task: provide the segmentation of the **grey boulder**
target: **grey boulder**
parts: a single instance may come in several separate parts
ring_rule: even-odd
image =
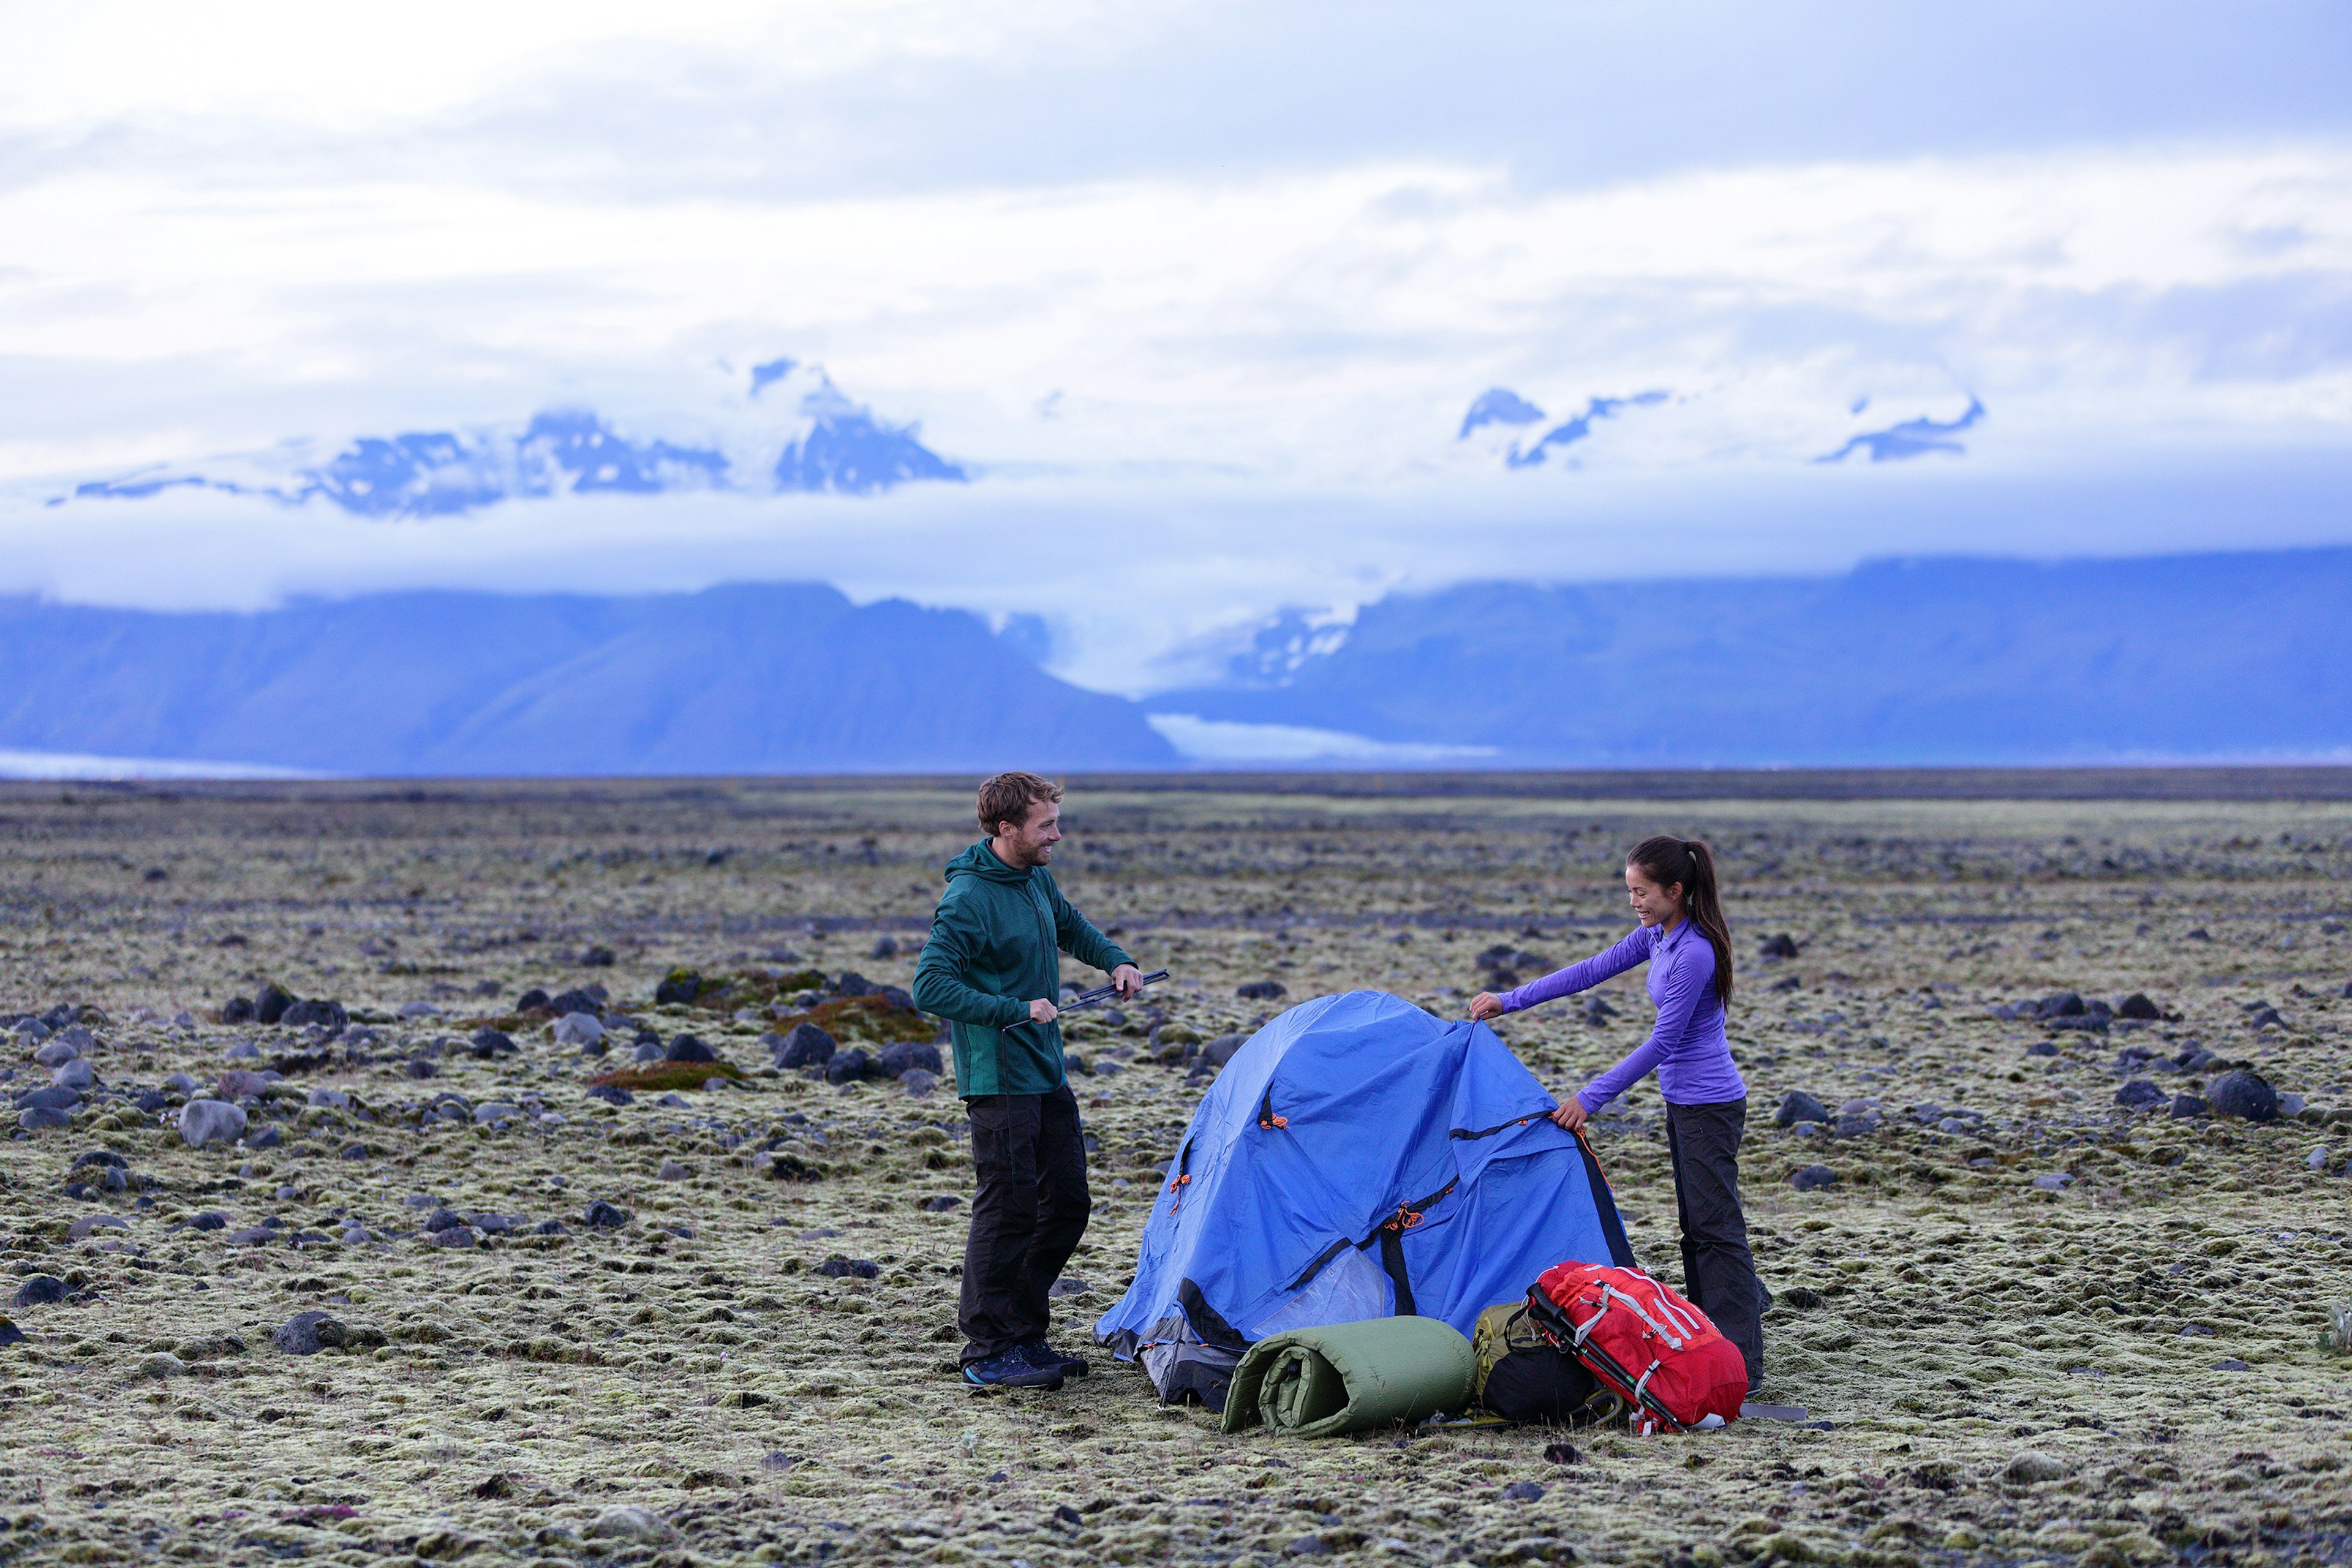
[[[200,1100],[188,1102],[180,1111],[177,1126],[184,1145],[200,1148],[211,1143],[233,1144],[244,1135],[248,1121],[244,1109],[226,1101]]]
[[[585,1011],[565,1015],[553,1026],[553,1039],[558,1046],[585,1047],[602,1044],[604,1032],[603,1025],[597,1016]]]

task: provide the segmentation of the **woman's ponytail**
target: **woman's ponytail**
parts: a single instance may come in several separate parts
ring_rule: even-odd
[[[1715,950],[1715,989],[1718,1001],[1727,1005],[1733,991],[1733,961],[1727,923],[1721,904],[1718,882],[1709,846],[1703,841],[1656,836],[1643,841],[1629,854],[1627,864],[1638,868],[1662,887],[1679,884],[1683,888],[1685,914]]]

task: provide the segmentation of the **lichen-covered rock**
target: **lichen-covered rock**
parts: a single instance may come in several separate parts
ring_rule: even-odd
[[[2058,1458],[2039,1451],[2026,1450],[2012,1457],[2004,1468],[2003,1477],[2015,1484],[2035,1484],[2062,1479],[2070,1473],[2070,1468]]]
[[[589,1539],[616,1541],[650,1544],[665,1543],[677,1538],[677,1531],[650,1510],[633,1505],[614,1505],[604,1509],[583,1533]]]

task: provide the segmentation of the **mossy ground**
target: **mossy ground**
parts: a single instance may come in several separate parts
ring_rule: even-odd
[[[275,1151],[184,1150],[164,1129],[112,1114],[5,1145],[0,1202],[9,1264],[76,1285],[68,1303],[13,1310],[27,1339],[0,1349],[0,1560],[443,1561],[1265,1562],[1294,1548],[1368,1561],[1820,1562],[1896,1565],[2347,1561],[2352,1362],[2318,1349],[2326,1308],[2352,1297],[2352,1126],[2178,1123],[2115,1108],[2119,1048],[2199,1042],[2328,1111],[2347,1109],[2352,806],[2285,803],[1599,801],[1497,794],[1321,793],[1312,782],[1264,790],[1074,788],[1057,870],[1073,900],[1176,980],[1154,994],[1203,1038],[1255,1022],[1235,984],[1389,988],[1453,1013],[1483,984],[1473,955],[1499,942],[1565,961],[1622,931],[1617,857],[1649,831],[1704,832],[1722,848],[1743,975],[1733,1026],[1756,1107],[1744,1159],[1761,1271],[1785,1302],[1766,1319],[1769,1398],[1803,1405],[1828,1430],[1758,1421],[1697,1439],[1577,1435],[1577,1463],[1548,1462],[1551,1433],[1481,1430],[1294,1445],[1154,1406],[1134,1369],[1108,1363],[1057,1394],[971,1396],[952,1382],[952,1313],[965,1212],[919,1206],[971,1189],[956,1101],[776,1075],[615,1110],[583,1096],[589,1063],[526,1030],[516,1059],[444,1055],[431,1083],[404,1076],[402,1046],[464,1031],[430,1018],[379,1022],[384,1063],[324,1077],[355,1109],[285,1109]],[[118,1082],[217,1072],[231,1042],[285,1031],[164,1026],[272,978],[377,1016],[425,998],[455,1018],[596,978],[640,1000],[676,964],[712,973],[846,968],[905,985],[909,961],[868,958],[877,933],[919,931],[947,858],[970,839],[965,793],[911,783],[870,788],[722,784],[249,787],[0,791],[0,1005],[91,1001],[113,1016],[94,1065]],[[1083,1079],[1099,1207],[1058,1325],[1071,1343],[1124,1286],[1148,1203],[1196,1095],[1137,1037],[1087,1022],[1076,1048],[1132,1070]],[[1671,1191],[1654,1086],[1598,1142],[1643,1260],[1676,1279]],[[1623,1016],[1595,1028],[1567,1006],[1506,1021],[1505,1037],[1552,1085],[1569,1088],[1640,1038],[1647,1017],[1637,974],[1611,987]],[[473,1250],[401,1242],[238,1245],[239,1227],[412,1229],[419,1191],[460,1208],[567,1221],[570,1236],[496,1235]],[[2133,1036],[2055,1036],[1989,1017],[1990,1005],[2064,988],[2108,997],[2143,989],[2181,1016]],[[1823,1144],[1772,1130],[1768,1110],[1786,1088],[1883,1102],[1879,1131]],[[437,1089],[541,1104],[563,1120],[495,1131],[401,1114]],[[315,1305],[389,1342],[295,1358],[270,1348],[268,1330]],[[100,1145],[123,1153],[156,1202],[63,1195],[72,1157]],[[755,1065],[761,1021],[646,1005],[640,1014]],[[653,1510],[675,1541],[585,1540],[600,1510],[622,1502]],[[1946,1134],[1905,1114],[1926,1101],[1982,1113],[1982,1129]],[[1759,940],[1785,930],[1803,945],[1795,961],[1751,963]],[[2055,1459],[2056,1479],[2005,1479],[2022,1450]],[[618,1232],[579,1224],[592,1197],[633,1216]],[[1822,1162],[1840,1184],[1799,1194],[1785,1174]],[[817,1274],[835,1254],[876,1263],[875,1279]],[[69,1241],[68,1221],[102,1212],[130,1224]],[[612,970],[562,962],[593,942],[618,951]],[[207,1208],[231,1216],[220,1231],[169,1228]],[[164,1349],[191,1370],[152,1376]]]

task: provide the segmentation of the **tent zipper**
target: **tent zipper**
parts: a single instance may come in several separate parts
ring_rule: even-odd
[[[1478,1141],[1517,1127],[1524,1126],[1549,1115],[1548,1111],[1538,1110],[1510,1121],[1477,1131],[1456,1129],[1450,1131],[1449,1138],[1465,1141]]]

